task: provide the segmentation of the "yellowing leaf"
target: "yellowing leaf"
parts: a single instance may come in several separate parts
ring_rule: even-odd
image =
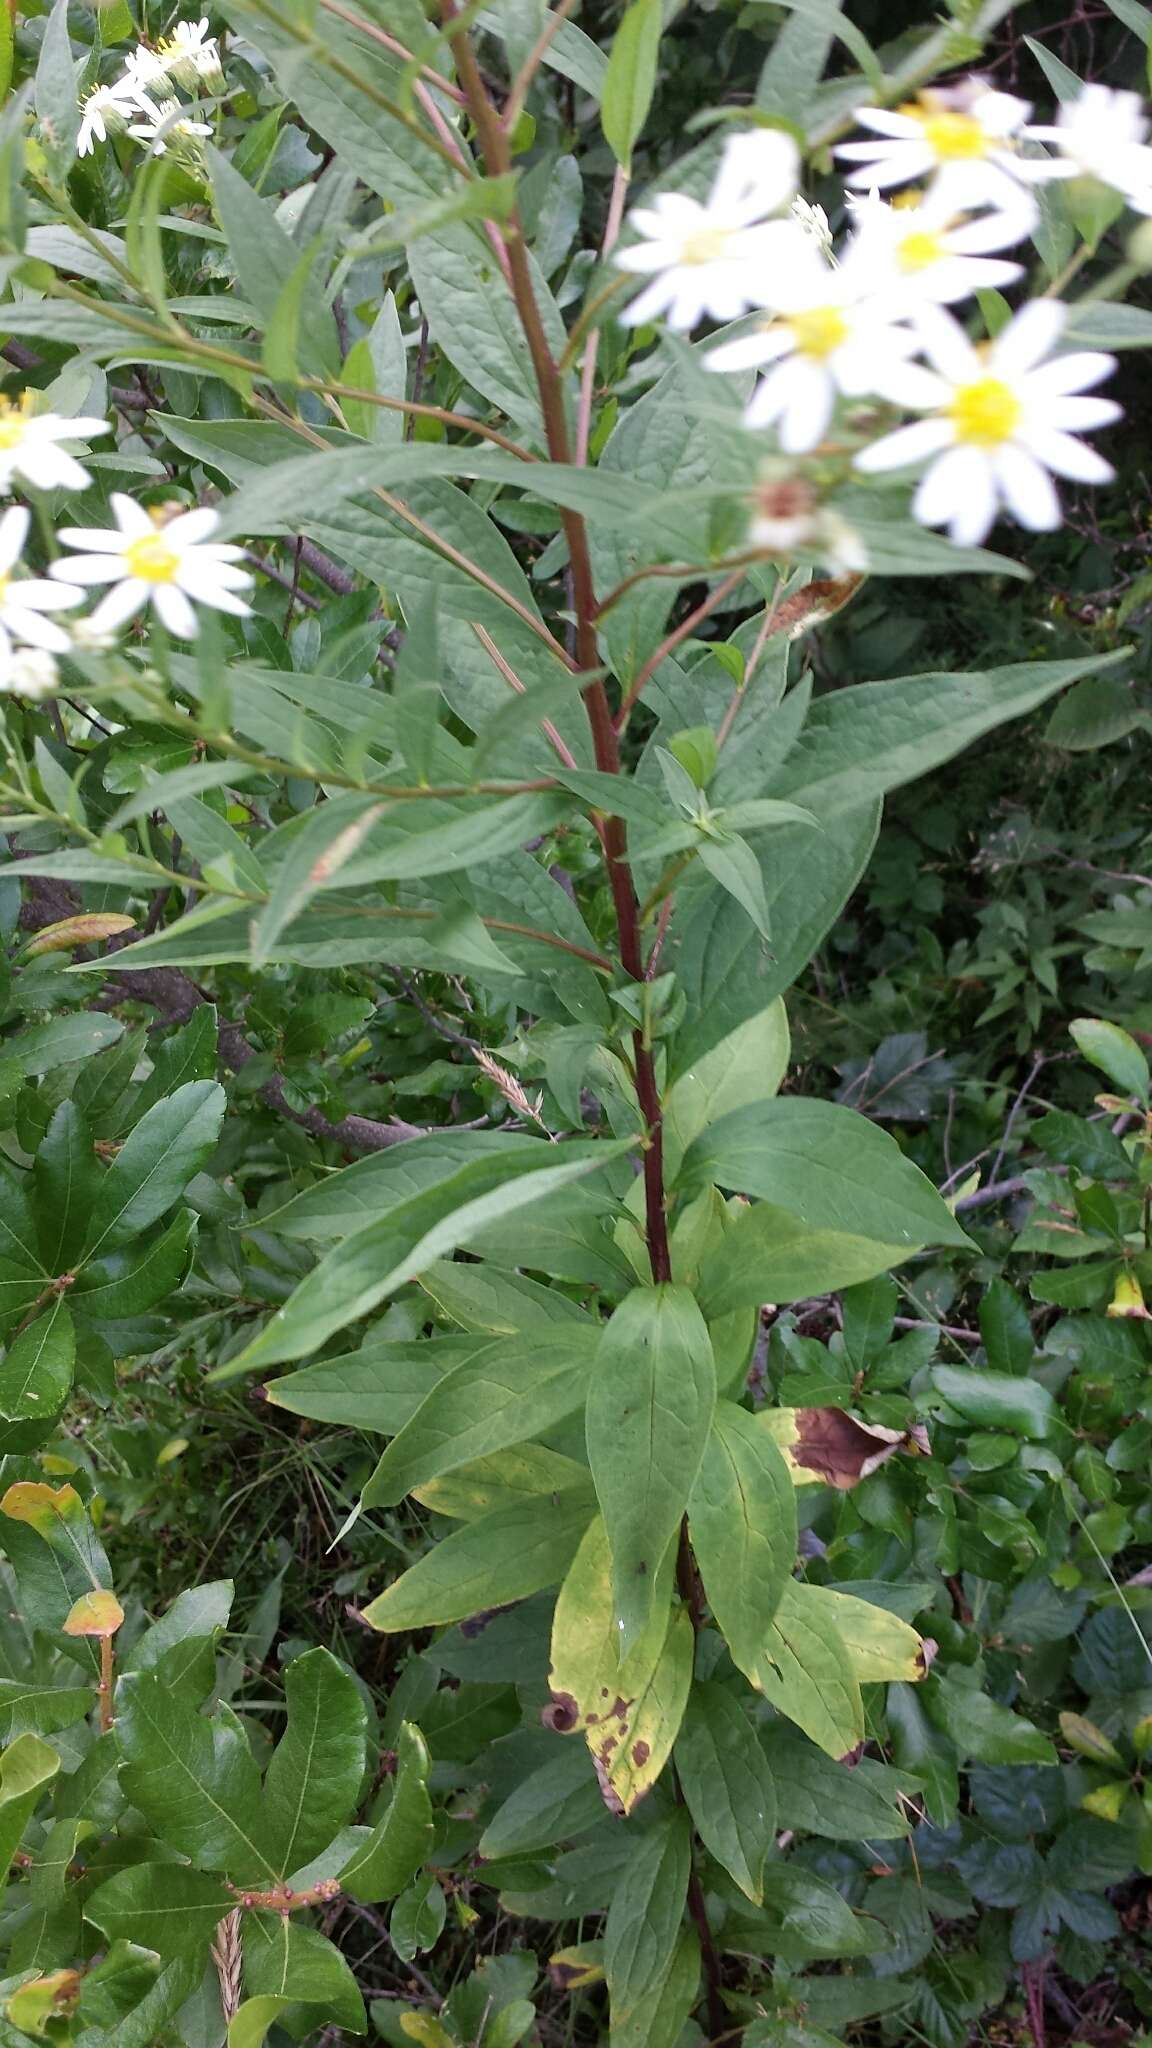
[[[51,1530],[58,1521],[74,1521],[83,1515],[82,1503],[75,1489],[68,1485],[55,1489],[43,1482],[21,1481],[10,1486],[0,1500],[0,1511],[11,1519],[28,1524],[44,1534]]]
[[[927,1660],[922,1639],[906,1622],[870,1602],[825,1588],[805,1585],[789,1587],[794,1611],[798,1605],[808,1614],[817,1613],[824,1615],[843,1643],[859,1683],[916,1682],[926,1676]]]
[[[134,927],[136,920],[130,916],[113,913],[89,913],[69,917],[40,929],[24,949],[25,957],[32,957],[55,951],[68,951],[118,935]]]
[[[592,1940],[556,1952],[549,1958],[548,1969],[552,1983],[558,1990],[576,1992],[603,1981],[603,1940]]]
[[[669,1612],[675,1550],[669,1547],[658,1573],[649,1621],[641,1637],[621,1662],[617,1653],[619,1632],[615,1621],[609,1548],[603,1518],[597,1515],[587,1531],[558,1596],[553,1625],[550,1682],[553,1700],[547,1719],[558,1732],[583,1732],[605,1797],[614,1810],[630,1812],[660,1774],[675,1740],[691,1680],[692,1630],[686,1614]]]
[[[112,1637],[123,1623],[124,1613],[115,1595],[110,1590],[98,1589],[83,1595],[74,1603],[63,1625],[64,1632],[71,1636]]]
[[[789,1582],[785,1587],[752,1680],[780,1712],[797,1724],[809,1737],[835,1759],[844,1756],[864,1739],[864,1719],[859,1684],[851,1657],[827,1611],[805,1600],[812,1589]]]

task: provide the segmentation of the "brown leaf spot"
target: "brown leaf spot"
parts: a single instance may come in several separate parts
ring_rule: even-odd
[[[564,1734],[572,1732],[576,1727],[580,1717],[578,1704],[572,1695],[568,1693],[554,1694],[551,1702],[542,1709],[541,1718],[544,1725],[555,1732]]]
[[[797,1440],[787,1448],[794,1463],[818,1474],[825,1482],[840,1490],[849,1490],[903,1449],[927,1450],[927,1439],[918,1428],[904,1433],[877,1425],[866,1426],[836,1407],[797,1409],[794,1413]]]
[[[623,1802],[610,1782],[607,1768],[599,1757],[593,1756],[593,1762],[602,1797],[609,1812],[616,1817],[624,1817],[626,1810]]]
[[[647,1762],[650,1755],[650,1746],[645,1740],[639,1740],[634,1743],[632,1750],[632,1759],[635,1766],[640,1769]]]

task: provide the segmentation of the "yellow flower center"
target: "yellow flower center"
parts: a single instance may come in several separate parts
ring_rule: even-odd
[[[957,441],[991,448],[1009,440],[1018,426],[1022,411],[1021,403],[1006,382],[994,377],[987,377],[958,388],[947,411],[955,424]]]
[[[939,161],[962,161],[982,158],[988,154],[989,140],[979,122],[969,115],[948,111],[921,110],[919,112],[924,138]]]
[[[848,339],[849,327],[841,308],[834,306],[821,306],[790,315],[788,321],[798,352],[820,360],[827,358]]]
[[[680,260],[685,265],[700,266],[719,260],[724,256],[729,236],[729,230],[715,228],[701,230],[685,238],[682,248]]]
[[[180,555],[165,540],[162,533],[143,535],[129,542],[122,551],[128,575],[148,582],[160,584],[174,581],[180,565]]]
[[[5,574],[0,574],[0,609],[4,608],[12,581],[11,575]]]
[[[31,414],[32,392],[27,390],[16,403],[0,397],[0,452],[6,452],[19,446],[25,439]]]
[[[941,234],[925,230],[916,230],[904,236],[897,245],[897,259],[900,269],[907,273],[915,273],[925,270],[940,260],[944,252],[944,242]]]

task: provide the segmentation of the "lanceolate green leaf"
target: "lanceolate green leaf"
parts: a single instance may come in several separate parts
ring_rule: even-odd
[[[288,1714],[285,1731],[270,1761],[263,1785],[262,1847],[285,1879],[310,1862],[352,1816],[359,1799],[366,1762],[367,1713],[362,1693],[353,1678],[326,1649],[316,1648],[291,1662],[285,1674]]]
[[[855,1111],[825,1101],[789,1097],[753,1103],[718,1120],[687,1151],[680,1177],[689,1192],[712,1180],[726,1189],[765,1198],[811,1227],[904,1245],[906,1252],[932,1242],[967,1245],[971,1242],[927,1177],[902,1153],[893,1136]]]
[[[133,1238],[171,1206],[195,1173],[205,1164],[216,1144],[225,1108],[224,1090],[215,1082],[201,1081],[186,1084],[147,1112],[118,1152],[101,1183],[92,1208],[86,1245],[88,1257],[105,1253]]]
[[[757,1668],[769,1627],[795,1563],[797,1536],[795,1492],[786,1462],[772,1437],[755,1418],[732,1402],[720,1402],[688,1505],[690,1534],[708,1600],[737,1666],[751,1677]]]
[[[583,1405],[599,1331],[591,1324],[587,1330],[567,1328],[499,1339],[436,1383],[414,1416],[384,1452],[362,1495],[363,1507],[390,1506],[427,1481],[476,1459],[535,1437]]]
[[[816,698],[800,738],[769,786],[770,793],[805,804],[824,821],[839,810],[856,808],[926,772],[1006,720],[1020,716],[1079,678],[1111,669],[1129,658],[1127,649],[1080,660],[1014,664],[982,673],[922,675],[854,686]]]
[[[62,1297],[56,1295],[50,1307],[15,1339],[0,1362],[0,1416],[7,1420],[47,1419],[60,1412],[72,1384],[75,1356],[75,1336],[71,1315]]]
[[[222,1880],[184,1864],[140,1863],[119,1872],[95,1891],[85,1906],[85,1916],[112,1940],[123,1939],[154,1950],[164,1958],[190,1954],[205,1957],[220,1920],[232,1909],[233,1897]]]
[[[19,1736],[0,1753],[0,1870],[7,1874],[26,1827],[44,1790],[60,1769],[60,1755],[35,1733],[28,1732]]]
[[[259,1772],[242,1728],[234,1721],[210,1721],[170,1694],[158,1672],[146,1672],[126,1678],[118,1688],[116,1734],[124,1762],[122,1779],[130,1800],[141,1811],[160,1839],[203,1869],[226,1872],[234,1881],[270,1884],[279,1876],[274,1860],[259,1841],[261,1821]]]
[[[390,1633],[449,1622],[526,1597],[559,1581],[563,1576],[594,1510],[591,1500],[564,1493],[542,1518],[538,1501],[494,1512],[452,1533],[364,1609],[363,1618],[370,1626]]]
[[[605,1926],[604,1965],[611,2003],[613,2033],[628,2026],[637,2010],[663,1986],[679,1939],[691,1867],[691,1830],[686,1812],[680,1808],[649,1829],[638,1841],[635,1853],[620,1875]]]
[[[652,1609],[660,1566],[683,1516],[703,1456],[715,1402],[715,1369],[709,1333],[691,1293],[680,1286],[636,1288],[615,1312],[602,1337],[588,1397],[587,1420],[588,1455],[611,1549],[614,1601],[624,1652],[641,1637]]]
[[[709,1252],[701,1266],[698,1298],[709,1319],[769,1300],[780,1304],[834,1291],[866,1281],[898,1264],[910,1251],[907,1243],[884,1243],[867,1235],[810,1226],[774,1203],[756,1202],[735,1220],[716,1250]]]
[[[213,1377],[229,1378],[252,1367],[304,1355],[345,1325],[366,1313],[434,1261],[495,1220],[583,1177],[627,1149],[627,1141],[579,1148],[579,1157],[568,1160],[564,1152],[541,1145],[539,1170],[525,1170],[525,1159],[493,1157],[463,1168],[449,1180],[402,1205],[380,1223],[369,1226],[331,1251],[248,1348]]]
[[[614,39],[603,84],[601,100],[601,124],[606,138],[623,170],[630,171],[633,148],[648,115],[655,85],[662,20],[661,0],[630,0]]]
[[[400,1726],[391,1801],[368,1841],[358,1848],[339,1874],[341,1889],[360,1902],[368,1904],[395,1897],[421,1867],[433,1844],[433,1816],[427,1785],[431,1762],[425,1741],[417,1728],[407,1721]]]
[[[676,1767],[693,1822],[704,1843],[753,1903],[761,1902],[763,1865],[775,1839],[776,1797],[772,1775],[760,1741],[739,1701],[723,1686],[710,1681],[693,1686],[675,1753]]]

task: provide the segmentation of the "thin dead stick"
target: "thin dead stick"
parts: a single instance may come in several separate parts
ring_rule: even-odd
[[[744,571],[742,567],[733,572],[694,609],[660,644],[640,670],[624,699],[615,723],[618,735],[625,729],[631,711],[648,682],[659,667],[695,630],[709,616],[722,605],[744,579]]]
[[[599,328],[594,328],[589,337],[582,366],[580,393],[577,415],[574,460],[578,466],[585,466],[587,459],[599,342]],[[614,178],[605,231],[600,253],[602,262],[609,256],[618,236],[630,174],[618,165]]]
[[[471,621],[472,629],[503,678],[518,695],[527,694],[525,685],[508,663],[484,627],[475,621]],[[566,767],[574,770],[577,766],[576,759],[566,745],[553,723],[545,717],[540,720],[542,730],[551,743],[558,757]]]
[[[108,1732],[114,1726],[114,1718],[112,1709],[114,1677],[114,1658],[113,1639],[110,1633],[100,1636],[100,1679],[98,1687],[100,1728],[102,1733]]]

